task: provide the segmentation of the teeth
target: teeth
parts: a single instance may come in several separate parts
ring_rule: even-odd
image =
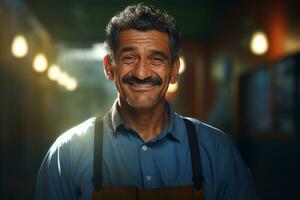
[[[154,85],[154,84],[151,83],[145,84],[134,83],[133,86],[138,87],[150,87]]]

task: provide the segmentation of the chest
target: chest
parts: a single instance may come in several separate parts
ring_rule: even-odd
[[[134,186],[140,188],[147,189],[161,187],[170,187],[192,185],[192,170],[190,154],[188,146],[174,140],[162,140],[149,144],[141,142],[135,138],[130,137],[126,136],[118,136],[118,138],[104,138],[103,149],[103,185],[126,186]]]

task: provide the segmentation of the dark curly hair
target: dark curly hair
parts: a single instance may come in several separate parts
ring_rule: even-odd
[[[144,3],[140,3],[138,4],[129,6],[112,18],[108,24],[106,28],[106,43],[108,52],[113,59],[115,59],[115,53],[118,47],[119,37],[120,31],[133,28],[142,31],[146,31],[152,29],[154,29],[164,33],[167,33],[169,37],[169,42],[171,53],[172,58],[172,62],[179,56],[180,48],[180,32],[173,17],[167,14],[167,13],[155,8],[151,5]]]

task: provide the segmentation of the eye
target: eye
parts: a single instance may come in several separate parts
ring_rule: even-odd
[[[165,59],[164,59],[160,57],[154,56],[156,57],[152,57],[150,60],[152,64],[156,65],[163,64]]]
[[[133,55],[125,55],[121,57],[121,62],[126,64],[130,64],[135,62],[136,61],[136,57]]]

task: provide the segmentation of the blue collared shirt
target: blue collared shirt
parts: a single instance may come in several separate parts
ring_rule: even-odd
[[[118,186],[134,186],[145,189],[165,187],[172,187],[193,185],[191,160],[186,129],[182,117],[174,112],[168,103],[166,109],[170,118],[169,122],[162,132],[150,141],[144,142],[137,133],[125,125],[120,117],[115,103],[110,112],[104,117],[103,146],[103,185]],[[36,194],[37,200],[56,199],[92,199],[93,185],[91,181],[93,174],[94,126],[95,118],[91,118],[61,135],[52,146],[45,158],[40,169],[37,182]],[[256,200],[255,191],[248,170],[242,161],[236,149],[228,137],[222,132],[195,119],[191,119],[195,124],[199,143],[204,181],[203,185],[206,200]]]

